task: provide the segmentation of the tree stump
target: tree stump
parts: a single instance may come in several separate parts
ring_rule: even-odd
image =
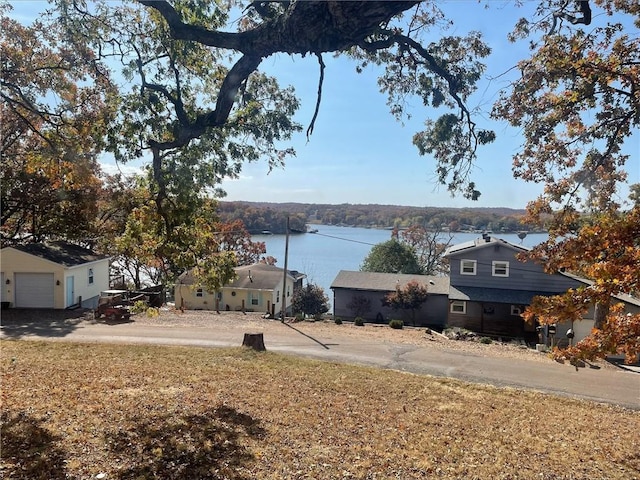
[[[249,347],[257,351],[265,351],[266,349],[264,344],[263,333],[245,333],[242,344],[244,346]]]

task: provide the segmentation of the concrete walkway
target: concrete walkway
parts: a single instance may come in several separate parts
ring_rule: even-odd
[[[496,386],[531,389],[571,397],[619,405],[640,410],[640,374],[620,368],[575,368],[567,364],[485,356],[479,354],[414,345],[385,342],[351,336],[340,336],[340,329],[317,338],[303,332],[293,325],[275,322],[264,334],[266,348],[271,351],[335,362],[365,365],[398,370],[413,373],[455,378],[475,383],[491,384]],[[84,342],[125,343],[214,347],[240,346],[247,328],[244,324],[232,327],[212,325],[207,327],[171,326],[160,326],[131,323],[110,325],[104,323],[80,322],[67,329],[40,325],[36,328],[27,328],[23,325],[2,325],[0,338],[41,339]]]

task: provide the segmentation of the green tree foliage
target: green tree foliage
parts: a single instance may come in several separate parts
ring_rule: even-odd
[[[477,32],[464,36],[446,36],[432,42],[427,32],[442,19],[435,5],[417,2],[209,2],[140,0],[130,4],[97,1],[88,6],[79,0],[57,0],[58,12],[70,38],[119,64],[131,90],[122,89],[119,114],[109,134],[109,149],[122,161],[139,158],[150,151],[157,207],[162,211],[171,208],[170,194],[188,187],[197,192],[216,187],[223,176],[237,176],[243,162],[265,158],[271,167],[280,166],[293,150],[277,146],[301,128],[291,119],[299,104],[291,89],[281,88],[275,80],[259,71],[262,60],[280,54],[310,56],[324,69],[323,54],[343,54],[354,58],[359,70],[372,63],[388,66],[379,82],[388,97],[392,114],[402,119],[406,97],[419,97],[428,107],[448,109],[439,119],[426,121],[426,129],[415,137],[420,152],[432,154],[438,162],[438,176],[452,191],[459,190],[476,199],[478,193],[466,177],[478,145],[491,141],[494,133],[477,128],[466,102],[485,68],[479,60],[490,52]],[[411,9],[411,22],[406,22],[402,14]],[[306,133],[313,131],[314,118]]]
[[[170,23],[176,18],[186,21],[196,30],[203,33],[223,28],[228,20],[229,7],[213,2],[151,2],[147,8],[140,3],[93,2],[89,7],[84,2],[59,0],[60,20],[77,44],[87,45],[113,64],[120,63],[120,73],[128,82],[121,88],[118,114],[107,135],[107,147],[120,162],[151,156],[149,187],[153,193],[155,205],[165,224],[168,233],[179,227],[180,209],[194,209],[200,197],[223,194],[218,185],[223,177],[238,177],[242,163],[265,159],[271,167],[279,166],[293,151],[286,147],[278,148],[278,142],[289,139],[291,134],[301,128],[290,119],[299,105],[291,89],[279,87],[276,80],[257,71],[261,55],[235,55],[236,46],[224,42],[217,47],[204,39],[181,39]],[[169,22],[162,17],[169,11]]]
[[[422,274],[422,270],[415,252],[411,247],[398,241],[397,239],[393,238],[389,240],[373,246],[370,252],[364,260],[360,270],[366,272],[394,273],[413,274]]]
[[[173,214],[181,213],[180,217],[174,216],[170,219],[173,226],[172,232],[167,231],[165,218],[158,213],[155,203],[144,178],[140,177],[134,181],[123,181],[116,177],[100,203],[104,219],[103,230],[113,232],[113,236],[104,236],[99,240],[100,249],[110,253],[121,273],[139,289],[145,280],[158,284],[170,281],[186,270],[192,270],[197,282],[209,291],[216,291],[235,276],[234,266],[258,263],[266,249],[263,242],[253,242],[241,221],[225,223],[218,220],[215,202],[207,199],[199,200],[195,209],[172,210]]]
[[[302,312],[303,314],[313,316],[326,313],[329,309],[329,299],[324,292],[323,288],[317,285],[309,283],[307,285],[295,291],[293,295],[292,302],[293,312]]]
[[[411,314],[411,322],[415,327],[415,317],[416,313],[428,299],[428,290],[426,286],[414,280],[410,280],[404,287],[397,286],[395,291],[386,295],[383,303],[395,310],[400,310],[409,311]]]

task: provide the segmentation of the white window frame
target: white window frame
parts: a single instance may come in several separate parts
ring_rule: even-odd
[[[204,289],[202,288],[197,288],[196,291],[196,297],[200,298],[204,297]]]
[[[94,272],[93,268],[89,268],[88,271],[88,285],[93,285],[94,283]]]
[[[524,308],[520,305],[511,305],[511,315],[514,316],[521,316],[524,311]]]
[[[477,260],[465,259],[461,259],[460,262],[460,274],[463,275],[476,275],[477,273]],[[465,264],[470,264],[467,266],[472,266],[473,271],[465,271]]]
[[[492,261],[492,275],[498,277],[509,277],[509,262],[507,261],[494,261],[496,260]],[[497,273],[497,269],[504,270],[504,273]]]
[[[460,314],[465,315],[466,313],[466,309],[467,303],[466,301],[456,300],[452,300],[450,306],[450,313]],[[455,308],[460,306],[463,308],[460,310],[456,310]]]

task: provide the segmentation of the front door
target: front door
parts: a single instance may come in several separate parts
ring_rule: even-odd
[[[75,302],[74,281],[74,277],[69,275],[66,279],[66,307],[68,307],[74,304]]]

